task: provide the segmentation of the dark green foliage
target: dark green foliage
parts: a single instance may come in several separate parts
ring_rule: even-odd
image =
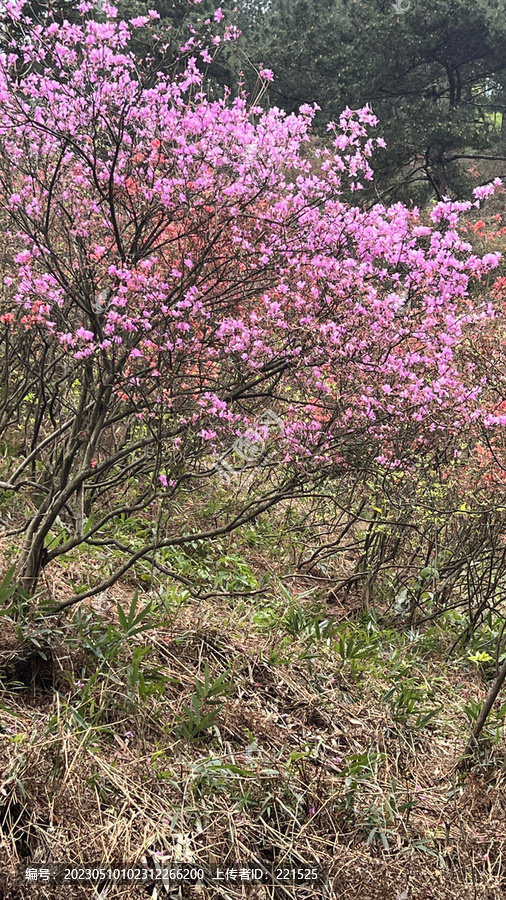
[[[303,103],[317,103],[321,108],[315,122],[324,134],[327,121],[337,118],[345,106],[356,108],[369,103],[378,117],[389,148],[375,156],[377,183],[387,199],[426,199],[430,195],[440,197],[446,194],[461,196],[470,191],[459,158],[473,154],[489,154],[505,138],[501,112],[506,108],[504,88],[506,73],[506,3],[502,0],[480,0],[470,5],[466,0],[442,0],[433,6],[402,0],[403,14],[398,14],[390,0],[327,0],[273,0],[267,9],[247,3],[238,20],[245,30],[250,56],[266,60],[277,76],[269,91],[270,102],[293,112]]]

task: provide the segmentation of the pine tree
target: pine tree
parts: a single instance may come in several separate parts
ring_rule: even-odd
[[[481,0],[471,5],[465,0],[439,0],[436,6],[401,0],[399,5],[383,0],[272,0],[268,9],[257,6],[256,20],[248,3],[248,14],[240,12],[245,24],[246,39],[252,50],[267,60],[276,77],[269,93],[270,102],[292,112],[303,103],[317,103],[321,108],[315,124],[324,132],[327,121],[335,119],[346,105],[355,108],[371,103],[389,148],[376,159],[377,186],[387,198],[405,199],[449,195],[460,197],[470,190],[459,161],[463,155],[488,155],[501,142],[501,113],[505,109],[506,57],[506,0]]]

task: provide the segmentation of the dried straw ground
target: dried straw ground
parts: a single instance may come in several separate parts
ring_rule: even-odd
[[[134,637],[83,698],[98,661],[72,637],[72,625],[42,647],[46,661],[6,625],[0,638],[0,665],[6,682],[19,681],[18,690],[4,690],[0,699],[0,898],[7,900],[174,897],[217,898],[337,898],[345,900],[495,900],[506,897],[506,809],[504,747],[497,745],[465,772],[458,765],[468,727],[458,705],[463,686],[451,667],[440,680],[441,662],[428,660],[423,675],[432,685],[442,708],[429,727],[415,731],[400,727],[381,698],[386,686],[369,676],[367,666],[352,673],[335,655],[331,642],[321,641],[308,662],[304,641],[295,635],[291,646],[273,632],[246,626],[229,601],[183,605],[171,619],[161,616],[155,629]],[[185,861],[203,866],[244,864],[318,867],[323,877],[317,885],[206,883],[169,892],[141,885],[63,885],[25,882],[25,867],[53,863],[137,863],[157,857],[167,861]],[[207,662],[212,679],[229,670],[231,686],[213,724],[197,742],[182,737],[180,727]],[[163,691],[140,700],[126,678],[135,648],[153,647],[145,664],[167,678]],[[125,600],[132,592],[127,584],[100,602],[102,619],[115,622],[115,599]],[[354,781],[349,760],[366,759],[378,759]],[[478,678],[466,687],[477,697],[485,688]]]

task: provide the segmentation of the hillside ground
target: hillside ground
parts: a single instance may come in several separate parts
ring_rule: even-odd
[[[214,585],[215,595],[200,601],[163,580],[123,582],[58,618],[26,617],[21,625],[5,603],[0,643],[0,773],[0,897],[11,900],[95,897],[303,898],[318,897],[345,900],[498,900],[506,895],[506,747],[503,734],[505,706],[493,712],[479,751],[462,765],[470,725],[495,670],[480,660],[493,639],[493,622],[483,623],[469,646],[458,643],[465,624],[465,613],[451,610],[419,627],[353,594],[342,598],[330,592],[324,578],[295,572],[288,544],[280,548],[276,528],[259,523],[242,534],[198,550],[188,565]],[[201,884],[61,883],[26,880],[27,869],[64,864],[77,868],[92,865],[170,866],[180,861],[205,870]],[[40,597],[65,597],[75,572],[92,564],[76,554],[46,576]],[[266,884],[211,880],[214,869],[239,866],[265,870]],[[317,870],[317,880],[274,882],[270,873],[278,869]],[[13,546],[4,543],[6,563]]]

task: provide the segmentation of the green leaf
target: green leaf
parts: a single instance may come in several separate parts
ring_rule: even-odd
[[[16,590],[16,585],[11,584],[14,575],[15,569],[15,565],[12,565],[8,570],[0,583],[0,604],[5,603],[12,595]]]

